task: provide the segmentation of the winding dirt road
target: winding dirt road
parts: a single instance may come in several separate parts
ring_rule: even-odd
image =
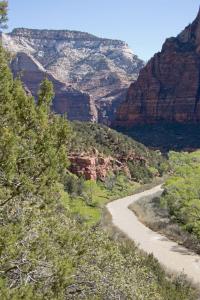
[[[128,208],[133,202],[137,201],[143,197],[157,195],[160,191],[160,195],[162,191],[161,185],[160,185],[144,192],[123,198],[112,202],[107,205],[107,210],[111,213],[112,217],[113,224],[117,227],[139,246],[139,248],[143,250],[148,253],[152,253],[158,260],[161,264],[169,270],[178,273],[183,273],[187,275],[189,279],[196,283],[200,285],[200,256],[192,252],[185,248],[170,240],[164,236],[151,230],[144,225],[139,221],[134,213]]]

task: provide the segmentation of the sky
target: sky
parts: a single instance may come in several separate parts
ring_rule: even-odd
[[[167,37],[176,36],[187,25],[192,22],[198,13],[200,2],[199,0],[56,0],[9,0],[9,31],[17,27],[45,29],[63,29],[83,31],[91,33],[101,37],[116,39],[126,41],[135,54],[146,61],[152,57],[154,53],[160,51],[163,43]]]

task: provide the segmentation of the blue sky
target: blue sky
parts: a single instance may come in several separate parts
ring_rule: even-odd
[[[195,18],[200,4],[199,0],[56,0],[9,0],[9,30],[18,27],[54,29],[67,29],[85,31],[103,37],[125,40],[136,54],[141,58],[147,60],[156,52],[160,50],[164,40],[168,37],[176,35]]]

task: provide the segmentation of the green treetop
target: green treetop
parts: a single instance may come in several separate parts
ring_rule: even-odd
[[[8,1],[0,1],[0,29],[3,29],[7,27],[6,22],[7,24],[8,17],[7,19],[8,5]]]
[[[64,117],[57,116],[50,112],[50,106],[52,101],[53,93],[52,84],[46,79],[42,82],[40,87],[38,104],[36,105],[34,98],[26,94],[19,79],[13,79],[11,72],[8,67],[8,63],[7,56],[4,50],[0,47],[0,207],[14,200],[36,194],[42,195],[49,191],[54,187],[55,183],[60,181],[67,167],[67,145],[70,138],[70,128],[67,121]]]

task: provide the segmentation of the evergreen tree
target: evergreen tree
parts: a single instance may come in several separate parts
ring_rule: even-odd
[[[53,96],[54,98],[53,86],[52,82],[50,82],[47,78],[41,83],[39,92],[38,93],[38,106],[43,106],[45,108],[49,108],[52,102]]]
[[[7,25],[6,24],[8,19],[7,17],[8,5],[8,1],[0,1],[0,29],[8,28],[7,27]]]
[[[10,201],[15,200],[19,197],[26,198],[28,194],[36,194],[44,195],[46,191],[50,192],[56,182],[60,181],[67,167],[67,144],[70,137],[70,128],[66,119],[55,115],[50,112],[50,107],[54,93],[51,82],[46,79],[41,83],[38,105],[35,105],[35,99],[26,94],[19,79],[13,79],[11,72],[8,67],[8,61],[7,56],[4,50],[0,47],[0,143],[0,206],[4,205]]]

